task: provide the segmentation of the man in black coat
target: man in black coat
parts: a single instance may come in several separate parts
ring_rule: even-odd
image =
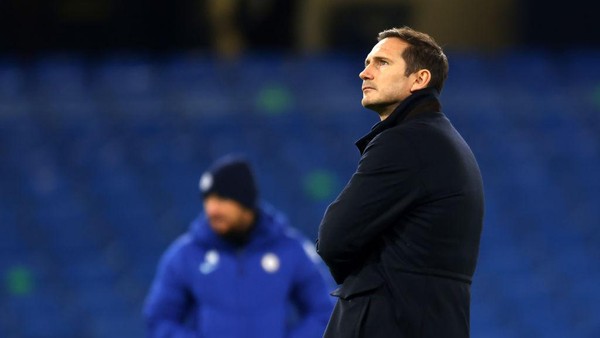
[[[472,151],[442,112],[438,96],[447,77],[448,61],[440,46],[429,35],[404,27],[379,32],[378,42],[367,56],[364,69],[360,74],[363,94],[362,105],[378,113],[381,120],[370,132],[356,143],[362,155],[357,170],[339,196],[328,208],[320,225],[317,244],[318,252],[327,264],[335,280],[341,285],[333,294],[338,300],[325,333],[324,338],[364,337],[368,338],[421,337],[447,338],[452,337],[469,337],[470,283],[476,267],[483,219],[483,192],[481,175]]]

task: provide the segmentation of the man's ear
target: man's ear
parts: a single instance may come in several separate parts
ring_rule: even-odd
[[[426,88],[431,80],[431,74],[429,70],[425,69],[420,69],[422,70],[418,70],[415,74],[416,77],[412,87],[411,88],[411,92],[425,88]]]

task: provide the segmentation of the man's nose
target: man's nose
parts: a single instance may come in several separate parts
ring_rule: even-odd
[[[368,80],[373,78],[373,77],[370,71],[369,66],[366,66],[359,74],[360,79],[364,80]]]
[[[205,212],[207,215],[211,215],[218,211],[219,207],[219,205],[218,201],[217,201],[212,198],[207,198],[204,204]]]

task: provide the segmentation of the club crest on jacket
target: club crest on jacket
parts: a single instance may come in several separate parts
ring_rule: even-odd
[[[268,273],[274,273],[279,270],[280,266],[280,260],[278,256],[272,253],[267,253],[262,257],[261,261],[261,265],[264,270]]]

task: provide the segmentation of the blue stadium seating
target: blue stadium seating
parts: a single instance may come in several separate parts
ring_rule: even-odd
[[[159,257],[173,239],[183,232],[201,209],[197,186],[202,171],[216,158],[231,152],[244,153],[256,166],[262,197],[286,212],[291,223],[313,239],[325,208],[351,175],[359,157],[352,143],[377,122],[376,116],[360,107],[359,73],[364,59],[353,55],[335,54],[308,57],[252,54],[233,63],[214,60],[210,55],[186,52],[153,59],[147,55],[116,54],[93,60],[70,54],[49,54],[27,64],[13,58],[0,58],[0,270],[4,283],[0,296],[5,315],[0,320],[0,337],[142,337],[145,331],[140,311]],[[486,194],[486,213],[479,265],[473,284],[472,337],[600,337],[600,195],[600,53],[596,51],[570,51],[561,55],[541,50],[508,52],[504,54],[450,53],[451,74],[442,95],[444,110],[473,148],[483,172]],[[313,182],[315,173],[325,181]]]

